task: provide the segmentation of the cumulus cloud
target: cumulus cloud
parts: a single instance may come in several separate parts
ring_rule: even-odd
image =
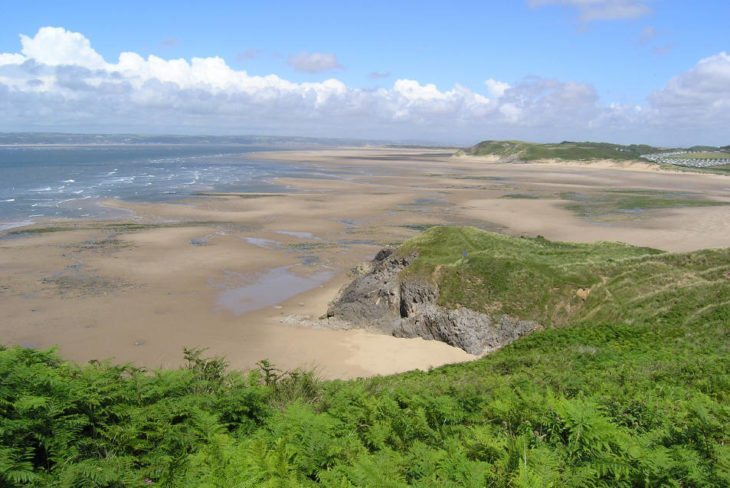
[[[336,55],[331,53],[318,53],[302,52],[298,54],[290,56],[288,60],[289,65],[298,71],[310,73],[315,73],[334,70],[342,68],[337,59]]]
[[[665,87],[653,93],[650,98],[650,106],[654,116],[654,121],[666,125],[670,124],[675,125],[695,127],[699,125],[725,133],[725,137],[730,138],[726,128],[730,125],[730,55],[724,51],[719,54],[702,59],[691,69],[670,80]]]
[[[508,83],[495,80],[490,78],[485,81],[485,85],[492,96],[497,98],[502,96],[510,87]]]
[[[368,126],[373,135],[389,136],[388,124],[417,124],[436,127],[443,123],[442,118],[454,120],[472,120],[494,110],[489,99],[462,87],[442,91],[434,85],[406,79],[396,80],[391,88],[372,91],[349,87],[335,78],[317,82],[296,83],[274,75],[259,76],[231,68],[221,57],[182,59],[166,59],[152,55],[145,57],[133,52],[122,52],[115,62],[107,62],[95,51],[83,35],[58,28],[43,28],[33,37],[21,36],[21,53],[0,54],[0,91],[4,105],[3,130],[12,130],[40,123],[52,123],[60,128],[76,128],[80,122],[93,121],[105,127],[137,125],[139,129],[194,130],[202,125],[208,130],[239,132],[247,130],[305,132],[315,135],[327,135],[331,130],[342,136],[361,134],[355,127]]]
[[[349,86],[334,78],[313,82],[293,82],[273,74],[261,76],[230,67],[222,57],[167,59],[152,55],[145,57],[133,52],[122,52],[115,61],[104,60],[82,34],[45,26],[34,36],[22,36],[18,53],[0,53],[0,130],[117,131],[199,133],[256,133],[433,140],[466,143],[485,138],[522,138],[534,140],[590,139],[620,139],[677,142],[676,135],[665,130],[678,116],[699,135],[719,135],[730,120],[730,60],[725,52],[702,60],[695,67],[672,80],[643,106],[602,104],[593,85],[533,77],[510,83],[489,78],[484,82],[485,94],[457,84],[449,89],[407,78],[396,79],[389,87],[366,89]],[[711,142],[704,138],[689,142]]]
[[[571,7],[577,9],[580,19],[586,22],[602,20],[612,20],[633,19],[640,18],[652,12],[648,5],[649,1],[645,0],[528,0],[529,5],[533,7],[538,7],[548,5],[561,5]]]
[[[70,32],[62,28],[54,27],[42,27],[33,38],[24,35],[20,36],[22,46],[21,53],[26,57],[32,59],[38,63],[49,66],[69,65],[82,66],[93,69],[105,67],[104,59],[91,47],[89,40],[80,33]]]
[[[15,53],[0,53],[0,66],[2,65],[21,64],[26,61],[26,57],[21,54]]]

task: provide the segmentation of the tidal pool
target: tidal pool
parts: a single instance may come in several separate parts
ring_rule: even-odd
[[[320,238],[309,232],[281,230],[276,231],[277,234],[285,235],[298,238],[303,239],[322,240]]]
[[[292,297],[321,285],[330,279],[335,274],[329,270],[323,270],[304,276],[293,273],[290,266],[280,266],[256,275],[254,281],[241,286],[231,286],[230,280],[223,291],[218,295],[218,305],[223,308],[237,315],[241,315],[249,312],[278,304]]]
[[[275,249],[281,247],[280,243],[274,240],[262,238],[252,237],[245,237],[244,240],[248,243],[255,246],[267,249]]]

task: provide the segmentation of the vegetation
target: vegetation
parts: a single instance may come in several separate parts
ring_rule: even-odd
[[[719,151],[715,150],[706,150],[702,152],[689,152],[681,156],[688,159],[730,159],[730,152]]]
[[[721,166],[723,160],[730,157],[730,146],[719,147],[709,146],[694,146],[686,149],[678,148],[661,148],[640,144],[625,145],[606,143],[564,141],[560,143],[548,143],[544,144],[521,141],[498,141],[486,140],[466,149],[456,152],[461,155],[488,156],[496,157],[503,162],[511,162],[545,160],[587,161],[600,160],[627,161],[643,160],[674,171],[680,170],[684,167],[690,167],[694,171],[727,174],[730,170],[730,165]]]
[[[701,321],[715,312],[730,320],[730,249],[702,251],[684,254],[675,254],[617,243],[587,244],[552,242],[542,238],[516,238],[469,228],[436,227],[405,243],[397,252],[405,254],[417,253],[418,257],[406,271],[436,282],[440,290],[440,304],[449,308],[464,306],[473,310],[499,314],[503,313],[538,321],[546,326],[606,323],[641,323],[657,325],[678,321]]]
[[[730,164],[726,165],[714,166],[710,169],[714,172],[720,173],[722,174],[726,174],[730,173]]]
[[[634,213],[641,212],[645,210],[690,207],[706,207],[728,205],[724,202],[706,199],[703,195],[697,193],[642,190],[614,190],[596,194],[587,194],[576,192],[565,192],[560,195],[562,199],[571,202],[565,206],[581,217],[598,220]]]
[[[420,254],[409,271],[440,282],[443,304],[496,309],[542,320],[548,327],[480,360],[422,372],[350,381],[320,382],[310,371],[281,372],[265,360],[249,373],[227,372],[224,360],[203,357],[201,350],[185,350],[186,368],[148,372],[132,366],[94,362],[84,367],[60,360],[55,352],[0,347],[0,486],[157,486],[245,487],[250,486],[422,487],[463,486],[529,487],[598,486],[730,486],[730,357],[727,338],[730,321],[730,249],[676,254],[612,243],[574,244],[550,242],[541,238],[512,238],[473,229],[434,227],[404,245],[398,252]]]
[[[642,154],[657,152],[661,149],[646,145],[622,145],[606,143],[584,142],[572,142],[566,141],[555,144],[542,144],[519,141],[484,141],[466,150],[467,154],[479,156],[497,156],[505,160],[515,160],[528,161],[544,159],[577,160],[594,160],[605,159],[623,161],[640,159]]]
[[[14,238],[48,234],[50,233],[85,230],[97,230],[108,231],[118,233],[129,233],[160,228],[171,228],[201,226],[232,225],[226,222],[206,221],[181,221],[183,222],[163,223],[119,222],[80,224],[74,223],[74,224],[58,226],[46,226],[40,225],[24,227],[0,233],[0,239],[5,238]]]
[[[540,199],[540,196],[539,196],[535,194],[521,193],[512,193],[508,194],[505,194],[501,196],[501,198],[514,199]]]
[[[49,226],[45,227],[39,227],[23,228],[16,230],[11,230],[4,233],[5,236],[14,236],[12,237],[35,235],[73,230],[75,230],[70,227],[65,227]]]

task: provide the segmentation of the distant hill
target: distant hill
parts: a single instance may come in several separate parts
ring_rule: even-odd
[[[584,142],[567,142],[542,144],[519,141],[483,141],[464,151],[466,154],[478,156],[497,156],[506,161],[529,161],[543,159],[582,160],[594,160],[605,159],[623,161],[640,159],[642,154],[655,153],[666,149],[659,148],[648,145],[623,145],[608,143]]]

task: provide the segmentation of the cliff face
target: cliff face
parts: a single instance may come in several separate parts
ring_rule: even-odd
[[[397,256],[392,248],[385,248],[378,253],[372,262],[363,267],[354,281],[342,289],[328,309],[327,317],[347,322],[355,326],[375,328],[398,337],[421,337],[425,339],[442,341],[476,355],[496,350],[541,327],[537,322],[523,320],[507,315],[492,316],[465,308],[447,309],[438,304],[439,290],[437,285],[425,280],[410,278],[401,278],[401,273],[416,258],[415,254],[407,256]]]

